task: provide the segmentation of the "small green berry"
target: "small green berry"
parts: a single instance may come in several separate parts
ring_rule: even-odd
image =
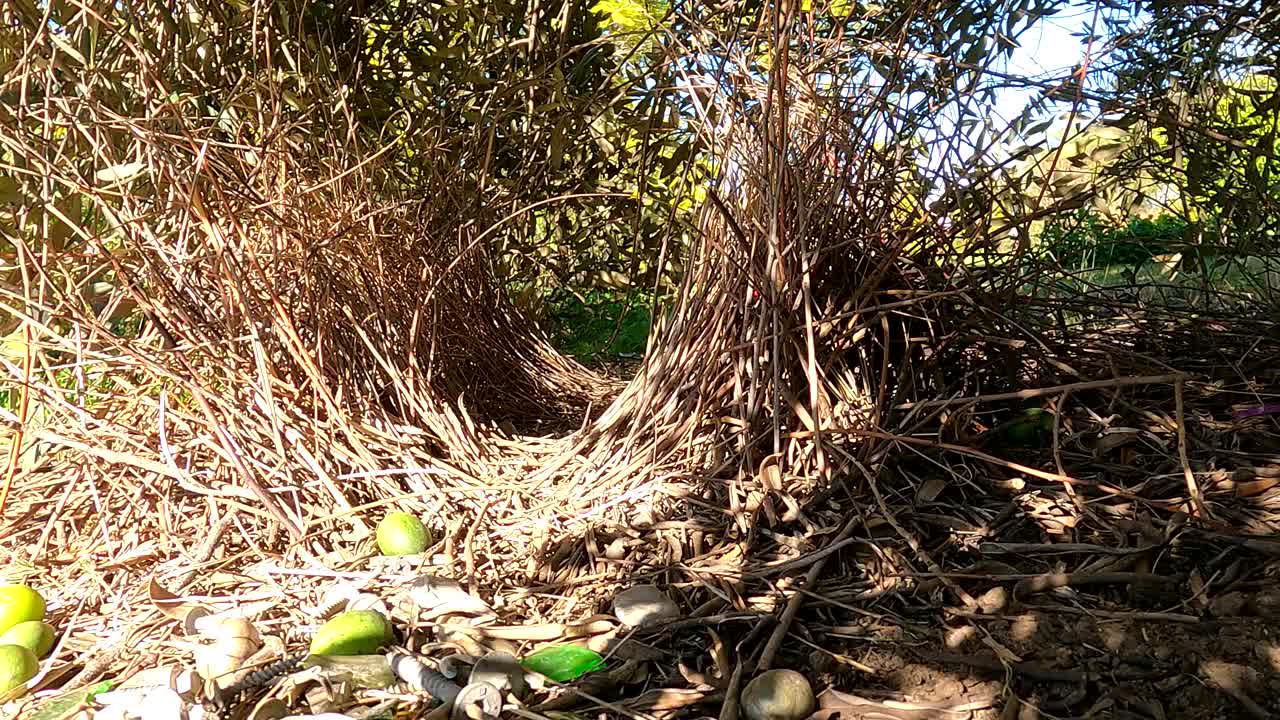
[[[27,585],[2,585],[0,589],[0,633],[4,633],[12,627],[22,622],[43,620],[46,608],[45,600],[37,591]]]
[[[23,646],[4,644],[0,646],[0,695],[24,684],[36,675],[39,669],[39,661],[31,650]]]
[[[385,556],[412,555],[422,553],[431,543],[432,539],[429,531],[418,517],[405,512],[394,512],[386,515],[377,527],[376,538],[379,549]]]
[[[0,645],[7,644],[18,645],[28,648],[39,658],[46,656],[53,647],[55,636],[55,630],[51,625],[42,621],[33,620],[19,623],[0,634]]]
[[[312,655],[331,656],[374,654],[393,640],[393,632],[389,621],[379,612],[372,610],[358,610],[341,613],[323,624],[312,637],[309,650]]]

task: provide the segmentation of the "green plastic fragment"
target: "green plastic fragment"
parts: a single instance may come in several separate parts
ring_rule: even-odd
[[[605,661],[599,654],[589,648],[577,645],[558,645],[546,647],[531,654],[521,661],[521,666],[530,671],[539,673],[556,682],[567,682],[579,678],[588,673],[600,670],[605,667]]]
[[[115,681],[107,680],[65,693],[50,700],[31,716],[29,720],[62,720],[82,711],[97,695],[110,691],[115,685]]]

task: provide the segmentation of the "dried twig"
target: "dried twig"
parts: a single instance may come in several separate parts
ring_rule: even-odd
[[[1187,445],[1186,422],[1184,407],[1184,388],[1185,382],[1183,378],[1179,378],[1175,384],[1175,397],[1178,440],[1178,452],[1186,483],[1192,510],[1197,516],[1207,519],[1212,519],[1204,502],[1188,457]]]
[[[1185,375],[1181,373],[1166,374],[1132,377],[1122,377],[1090,381],[1083,381],[1050,387],[1029,389],[1012,392],[905,403],[894,406],[893,410],[909,410],[917,408],[930,408],[984,402],[997,402],[1009,400],[1023,400],[1065,393],[1141,385],[1154,385],[1180,381],[1185,379]]]

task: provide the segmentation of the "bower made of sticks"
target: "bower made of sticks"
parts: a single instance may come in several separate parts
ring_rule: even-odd
[[[24,102],[0,107],[6,164],[5,231],[15,261],[4,273],[3,296],[19,340],[4,365],[19,409],[6,419],[16,430],[5,494],[13,534],[45,548],[60,513],[75,508],[101,526],[170,531],[172,518],[231,515],[257,538],[318,537],[316,530],[368,529],[368,516],[395,504],[428,513],[455,527],[485,523],[499,552],[517,555],[537,550],[528,540],[608,521],[654,522],[691,503],[724,522],[780,501],[794,520],[807,499],[850,474],[891,409],[936,396],[1011,390],[1062,370],[1044,340],[1030,356],[1023,308],[1004,308],[1026,277],[970,260],[996,244],[950,249],[971,227],[940,227],[923,208],[925,184],[909,182],[915,161],[903,148],[875,144],[878,97],[858,98],[864,109],[802,89],[804,79],[741,77],[714,118],[695,123],[713,169],[672,295],[659,309],[644,360],[625,383],[563,357],[507,297],[498,270],[499,238],[550,202],[596,202],[594,191],[518,202],[486,174],[490,155],[479,123],[474,137],[404,119],[385,139],[349,103],[350,89],[328,75],[324,49],[292,36],[257,33],[255,21],[281,31],[284,16],[257,17],[217,2],[174,24],[158,2],[153,15],[76,16],[62,23],[73,43],[15,15],[31,51],[8,69],[6,92],[22,92]],[[310,85],[281,81],[278,64],[293,64]],[[77,542],[92,545],[93,534],[81,527]]]
[[[413,197],[376,149],[341,138],[340,114],[312,113],[310,128],[277,113],[239,126],[238,135],[215,123],[194,124],[182,102],[150,104],[126,117],[107,77],[89,76],[103,91],[78,95],[50,69],[43,102],[17,111],[6,145],[18,159],[20,187],[34,200],[18,209],[20,224],[46,227],[60,242],[17,244],[8,301],[27,324],[30,354],[9,369],[42,419],[23,418],[26,473],[39,478],[55,466],[69,482],[141,487],[180,515],[226,499],[268,536],[364,522],[354,508],[401,504],[458,520],[489,514],[517,550],[524,535],[642,513],[652,519],[689,492],[718,507],[738,509],[763,490],[782,494],[790,506],[827,483],[886,404],[930,376],[923,343],[942,328],[927,316],[967,302],[919,250],[925,231],[899,221],[892,177],[902,159],[862,150],[859,162],[836,166],[827,161],[855,131],[813,119],[770,137],[765,123],[745,123],[721,141],[723,171],[709,192],[676,294],[659,312],[644,361],[625,384],[562,357],[507,298],[495,269],[496,238],[513,217],[476,203],[482,190],[449,152],[420,165],[422,197]],[[137,516],[131,500],[113,496],[99,510]],[[249,107],[272,93],[228,96],[228,106]],[[85,298],[84,288],[106,282],[106,295]],[[119,332],[119,320],[140,318],[136,332]],[[31,480],[18,481],[19,494],[34,492]],[[47,129],[75,128],[51,141]],[[831,153],[795,151],[829,145]]]

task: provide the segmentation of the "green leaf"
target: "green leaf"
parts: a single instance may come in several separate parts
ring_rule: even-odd
[[[521,661],[521,665],[527,670],[539,673],[557,682],[566,682],[574,680],[588,673],[603,669],[605,665],[604,659],[595,651],[579,645],[559,645],[544,648],[528,656]]]

